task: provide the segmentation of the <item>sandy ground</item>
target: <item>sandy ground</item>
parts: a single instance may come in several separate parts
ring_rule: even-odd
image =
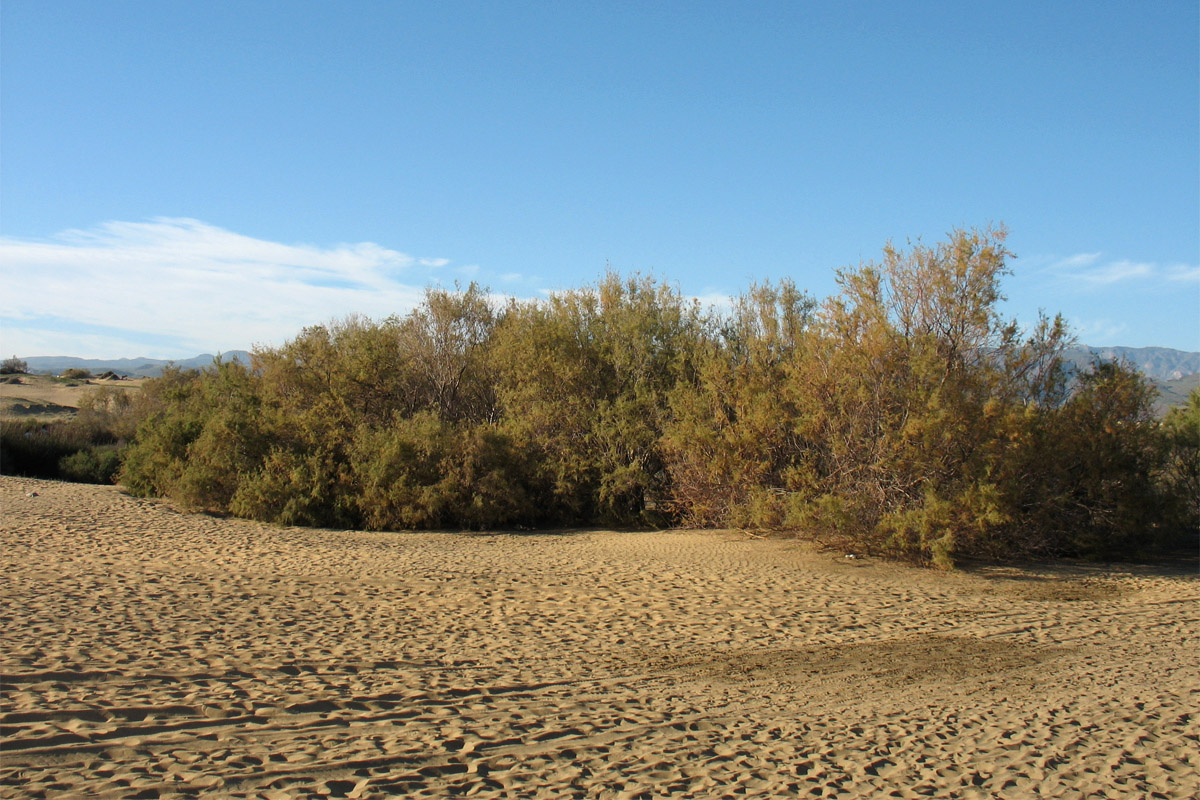
[[[65,382],[41,375],[19,375],[20,383],[0,383],[0,416],[17,417],[25,416],[50,417],[73,413],[78,410],[82,398],[102,387],[108,387],[123,391],[138,391],[146,379],[120,380],[104,380],[94,379]]]
[[[71,485],[0,477],[3,602],[3,747],[0,780],[4,797],[453,797],[501,798],[770,797],[1193,797],[1200,793],[1200,586],[1191,568],[1063,566],[945,574],[818,553],[796,542],[751,540],[732,532],[584,533],[545,535],[380,534],[282,528],[178,513],[165,504],[128,498],[113,488]]]

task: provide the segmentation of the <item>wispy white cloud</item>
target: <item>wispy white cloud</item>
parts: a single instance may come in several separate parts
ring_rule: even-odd
[[[435,270],[450,263],[444,258],[416,258],[371,242],[328,246],[278,243],[238,234],[192,219],[160,218],[144,222],[108,222],[90,229],[67,231],[48,241],[0,238],[0,260],[4,274],[4,290],[0,297],[0,316],[4,321],[0,349],[26,354],[189,356],[198,353],[280,343],[304,327],[357,312],[374,318],[407,311],[418,303]]]
[[[1164,273],[1167,280],[1175,282],[1187,282],[1200,283],[1200,265],[1189,265],[1177,264],[1168,266],[1164,269]]]
[[[1074,255],[1056,262],[1053,266],[1060,269],[1076,269],[1088,267],[1095,263],[1103,253],[1097,252],[1095,253],[1083,253]]]
[[[1110,284],[1133,279],[1143,279],[1156,277],[1156,267],[1152,264],[1122,260],[1108,263],[1095,268],[1080,271],[1074,274],[1075,278],[1096,284]]]
[[[1127,282],[1135,282],[1145,286],[1167,282],[1200,282],[1200,266],[1180,264],[1166,265],[1122,259],[1102,259],[1103,253],[1081,253],[1069,257],[1051,260],[1047,268],[1049,273],[1071,281],[1083,287],[1098,287]]]
[[[1120,343],[1123,337],[1129,333],[1130,329],[1127,323],[1106,318],[1071,317],[1068,321],[1071,330],[1079,340],[1093,346],[1102,346]]]

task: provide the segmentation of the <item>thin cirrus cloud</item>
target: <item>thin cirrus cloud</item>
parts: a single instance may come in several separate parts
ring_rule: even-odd
[[[1177,264],[1165,265],[1127,260],[1102,260],[1103,253],[1082,253],[1052,262],[1050,266],[1050,273],[1074,282],[1083,287],[1101,287],[1128,281],[1136,281],[1146,285],[1155,285],[1163,283],[1200,282],[1200,266]]]
[[[66,231],[47,241],[0,238],[0,261],[4,266],[6,290],[0,298],[3,350],[29,355],[52,354],[108,356],[136,354],[172,358],[263,344],[278,344],[298,333],[302,327],[355,313],[376,317],[405,312],[419,303],[424,290],[450,262],[443,258],[417,258],[370,242],[327,247],[278,243],[235,233],[192,219],[159,218],[144,222],[108,222],[89,229]]]
[[[1129,327],[1126,323],[1105,317],[1077,317],[1071,319],[1072,331],[1081,342],[1090,343],[1109,343],[1118,342],[1129,333]]]
[[[1193,265],[1177,264],[1167,266],[1164,270],[1164,275],[1167,280],[1174,282],[1185,282],[1200,283],[1200,265]]]

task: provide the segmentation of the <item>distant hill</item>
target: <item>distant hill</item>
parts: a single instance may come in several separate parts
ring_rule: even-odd
[[[1135,348],[1123,347],[1099,347],[1082,346],[1066,351],[1065,358],[1079,369],[1086,369],[1097,359],[1102,361],[1123,360],[1137,367],[1160,392],[1154,406],[1156,414],[1163,415],[1172,407],[1185,403],[1190,392],[1200,385],[1200,352],[1190,352],[1158,347]]]
[[[187,369],[212,366],[215,356],[211,354],[203,354],[192,358],[177,360],[164,360],[147,358],[89,359],[64,356],[43,356],[22,358],[26,362],[30,373],[59,375],[63,370],[76,368],[88,370],[94,374],[109,371],[128,377],[158,377],[166,366],[172,365]],[[250,352],[242,350],[235,350],[220,354],[223,361],[237,361],[250,364]]]
[[[1156,411],[1161,414],[1165,414],[1168,409],[1172,407],[1185,404],[1190,393],[1195,389],[1200,388],[1200,374],[1192,374],[1176,380],[1166,381],[1154,381],[1155,386],[1159,389],[1159,395],[1155,405]]]
[[[1168,408],[1185,401],[1190,391],[1200,385],[1200,352],[1190,352],[1158,347],[1133,348],[1125,347],[1095,347],[1083,345],[1065,352],[1066,360],[1081,369],[1086,369],[1096,360],[1113,360],[1122,359],[1131,363],[1150,379],[1159,390],[1158,410],[1162,413]],[[109,371],[128,377],[158,377],[165,367],[172,364],[182,368],[204,368],[212,365],[215,355],[203,354],[192,358],[172,361],[146,358],[126,358],[109,360],[54,356],[24,358],[31,373],[59,375],[65,369],[82,368],[96,374]],[[249,364],[250,353],[242,349],[220,354],[224,361],[234,360]]]
[[[1147,377],[1155,381],[1175,381],[1200,372],[1200,352],[1190,352],[1158,347],[1133,348],[1125,347],[1093,347],[1084,345],[1067,351],[1065,355],[1067,360],[1082,368],[1086,368],[1097,358],[1103,361],[1124,360],[1133,364]]]

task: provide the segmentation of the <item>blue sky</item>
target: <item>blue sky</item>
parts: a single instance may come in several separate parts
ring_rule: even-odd
[[[1006,283],[1008,313],[1030,322],[1040,308],[1064,313],[1087,344],[1200,348],[1200,18],[1195,0],[1143,2],[513,2],[225,2],[4,0],[0,26],[0,352],[27,355],[176,357],[283,342],[304,327],[356,312],[378,317],[412,308],[426,284],[476,280],[498,293],[525,297],[593,282],[606,268],[651,274],[715,302],[758,281],[790,276],[819,298],[835,292],[834,269],[878,257],[886,241],[939,240],[953,227],[1006,223],[1017,259]]]

